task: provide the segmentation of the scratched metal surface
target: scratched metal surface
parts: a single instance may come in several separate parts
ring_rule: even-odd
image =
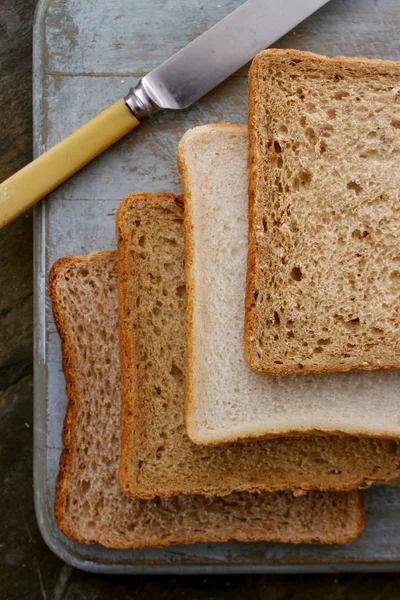
[[[67,400],[61,366],[60,346],[50,308],[47,285],[49,268],[58,257],[115,247],[114,213],[123,195],[133,191],[178,191],[180,187],[175,157],[178,140],[187,128],[214,121],[228,120],[246,123],[247,82],[245,68],[192,108],[184,112],[159,114],[152,122],[145,123],[61,187],[35,210],[35,502],[40,529],[49,546],[67,562],[87,570],[124,573],[175,572],[278,572],[368,570],[391,570],[400,567],[400,488],[376,488],[366,492],[366,530],[356,542],[347,546],[297,546],[256,543],[199,544],[168,549],[128,550],[120,551],[73,543],[59,532],[53,518],[54,487],[61,447],[61,430]],[[240,4],[240,0],[114,0],[39,0],[34,35],[34,118],[36,155],[48,148],[121,96],[143,75]],[[400,4],[398,0],[332,0],[329,4],[278,43],[282,47],[291,47],[329,54],[362,55],[400,60]]]

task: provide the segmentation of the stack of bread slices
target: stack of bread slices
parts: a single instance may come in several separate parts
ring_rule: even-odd
[[[249,128],[232,124],[205,125],[186,132],[176,152],[183,185],[183,195],[134,193],[123,200],[116,217],[117,250],[59,259],[50,272],[50,289],[55,321],[62,340],[63,364],[69,401],[64,425],[62,454],[56,490],[55,513],[60,530],[76,541],[122,548],[236,540],[302,543],[346,543],[355,539],[365,527],[361,488],[394,481],[400,475],[400,412],[399,408],[400,314],[400,63],[362,59],[328,58],[292,50],[268,50],[256,56],[249,74]]]

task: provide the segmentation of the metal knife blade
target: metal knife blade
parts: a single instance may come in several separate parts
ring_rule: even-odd
[[[245,3],[144,77],[138,86],[132,90],[125,100],[136,116],[150,115],[160,109],[182,109],[188,107],[249,61],[260,51],[266,48],[330,0],[248,0]]]

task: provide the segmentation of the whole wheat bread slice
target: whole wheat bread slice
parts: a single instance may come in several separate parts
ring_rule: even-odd
[[[187,427],[190,437],[198,443],[218,443],[243,439],[298,433],[328,432],[377,436],[400,436],[399,400],[400,371],[344,373],[340,374],[279,377],[268,377],[252,372],[245,363],[243,353],[244,304],[246,281],[248,178],[247,161],[248,153],[246,127],[209,125],[189,131],[181,140],[179,151],[185,191],[185,225],[187,256],[188,320],[188,365]],[[394,469],[400,455],[397,443],[382,442],[377,445],[389,444],[394,453],[391,457]],[[329,441],[321,440],[320,444],[326,448]],[[375,448],[364,440],[365,448]]]
[[[331,58],[293,50],[267,50],[253,60],[249,79],[250,191],[248,284],[246,302],[245,349],[247,363],[258,372],[270,375],[302,374],[360,370],[392,369],[400,366],[400,62],[338,57]],[[388,435],[399,434],[398,401],[386,414]]]
[[[393,477],[399,473],[400,453],[398,444],[393,441],[332,437],[279,439],[213,448],[200,446],[191,442],[186,432],[184,415],[186,360],[186,328],[182,200],[171,195],[132,194],[124,200],[117,213],[117,231],[119,258],[120,329],[123,397],[123,432],[121,466],[121,487],[129,493],[144,498],[182,494],[227,494],[233,491],[336,489],[346,490]],[[230,347],[218,364],[209,363],[207,372],[202,373],[204,387],[209,385],[209,375],[216,368],[220,369],[220,380],[231,389],[243,385],[242,375],[228,369]],[[237,145],[246,134],[245,129],[235,127],[232,131],[232,143]],[[224,400],[218,381],[213,379],[216,393],[213,398],[215,405]],[[211,326],[217,328],[221,313],[212,315]],[[233,331],[238,326],[234,318],[225,328]],[[219,286],[211,285],[210,296],[219,294]],[[242,359],[244,369],[264,382],[267,378],[256,375],[249,370]],[[212,172],[209,168],[203,174],[203,185]],[[242,265],[241,271],[244,279],[246,265]],[[201,350],[207,340],[199,340]],[[192,350],[188,361],[194,360]],[[229,156],[236,168],[234,156]],[[243,309],[241,323],[243,328]]]
[[[222,541],[231,538],[246,541],[270,540],[292,542],[348,542],[355,538],[363,529],[363,514],[362,499],[358,493],[313,493],[297,499],[287,492],[261,495],[235,494],[222,498],[195,496],[176,497],[170,500],[144,501],[131,499],[119,489],[118,468],[120,448],[120,382],[118,332],[117,260],[114,252],[101,252],[82,257],[74,256],[62,259],[53,266],[50,277],[50,289],[56,323],[62,339],[63,361],[69,399],[63,434],[64,446],[57,483],[55,507],[56,520],[62,531],[76,541],[87,543],[99,542],[106,546],[122,548],[166,545],[204,541]]]

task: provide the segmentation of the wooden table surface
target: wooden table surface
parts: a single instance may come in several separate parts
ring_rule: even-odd
[[[0,510],[0,600],[42,599],[46,600],[119,599],[140,598],[219,599],[226,598],[282,600],[333,599],[393,600],[400,598],[400,575],[249,576],[119,577],[94,575],[78,571],[64,564],[47,548],[40,535],[34,514],[32,460],[33,441],[32,302],[32,215],[31,210],[0,232]],[[4,179],[32,159],[32,108],[31,103],[32,65],[32,25],[35,0],[0,0],[0,180]]]

